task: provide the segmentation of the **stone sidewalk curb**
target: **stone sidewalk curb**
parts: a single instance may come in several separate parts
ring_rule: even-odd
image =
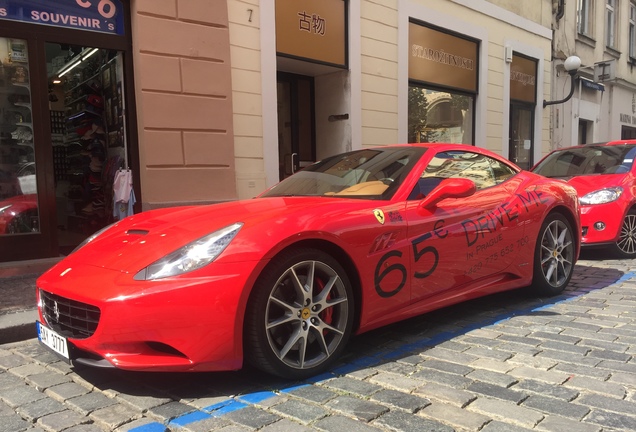
[[[39,316],[36,308],[31,310],[28,310],[0,315],[0,344],[2,344],[21,341],[37,337],[37,334],[35,322]]]

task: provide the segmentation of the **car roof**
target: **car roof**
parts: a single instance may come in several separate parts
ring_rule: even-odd
[[[610,141],[604,144],[605,145],[623,145],[636,144],[636,139],[632,139],[628,140],[620,140]]]
[[[576,149],[595,146],[605,146],[628,145],[636,145],[636,139],[632,139],[628,140],[617,140],[600,142],[590,143],[578,145],[564,147],[553,150],[550,152],[558,152],[571,149]]]
[[[633,140],[617,140],[602,142],[590,143],[577,146],[572,146],[574,147],[578,147],[599,146],[604,146],[625,145],[635,145],[636,143],[636,139],[631,139]]]
[[[406,147],[429,148],[434,148],[438,151],[449,150],[460,150],[491,155],[499,156],[499,155],[488,149],[468,144],[446,143],[441,142],[429,143],[422,142],[418,143],[404,143],[376,146],[368,147],[371,148],[387,148]]]
[[[368,147],[371,148],[385,148],[389,149],[392,148],[415,147],[425,149],[434,149],[438,152],[443,151],[466,151],[488,156],[506,164],[514,168],[518,171],[522,171],[522,169],[513,162],[507,159],[501,155],[491,150],[469,144],[445,143],[441,142],[429,143],[422,142],[420,143],[405,143]]]

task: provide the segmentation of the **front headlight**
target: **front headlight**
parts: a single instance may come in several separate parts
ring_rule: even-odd
[[[244,223],[236,223],[212,233],[180,248],[138,272],[133,279],[138,280],[151,280],[164,278],[177,275],[198,269],[210,263],[226,248],[242,227]]]
[[[12,204],[7,205],[2,207],[0,207],[0,215],[12,206]]]
[[[613,187],[595,191],[587,194],[580,198],[580,203],[584,205],[604,204],[612,202],[618,199],[621,195],[624,190],[620,187]]]

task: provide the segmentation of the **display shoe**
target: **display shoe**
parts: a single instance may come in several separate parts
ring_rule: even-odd
[[[11,137],[16,140],[25,141],[31,141],[33,138],[33,134],[30,129],[26,127],[19,126],[16,130],[11,133]]]

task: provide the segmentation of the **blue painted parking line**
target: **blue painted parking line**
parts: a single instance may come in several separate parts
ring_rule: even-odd
[[[280,390],[280,393],[286,394],[296,390],[312,386],[309,384],[302,384],[300,385],[290,387]]]
[[[182,427],[195,422],[212,418],[211,415],[201,411],[194,411],[196,412],[189,413],[176,418],[169,422],[169,426],[180,426]]]
[[[261,392],[257,392],[238,396],[235,398],[239,401],[244,402],[251,404],[257,404],[263,401],[273,397],[278,396],[272,391],[263,391]]]
[[[231,399],[229,402],[220,408],[211,410],[212,407],[208,407],[203,409],[205,411],[210,413],[213,417],[219,417],[226,414],[242,409],[250,405],[248,404]]]
[[[165,432],[166,430],[166,426],[161,423],[155,422],[141,426],[128,430],[131,432]]]

